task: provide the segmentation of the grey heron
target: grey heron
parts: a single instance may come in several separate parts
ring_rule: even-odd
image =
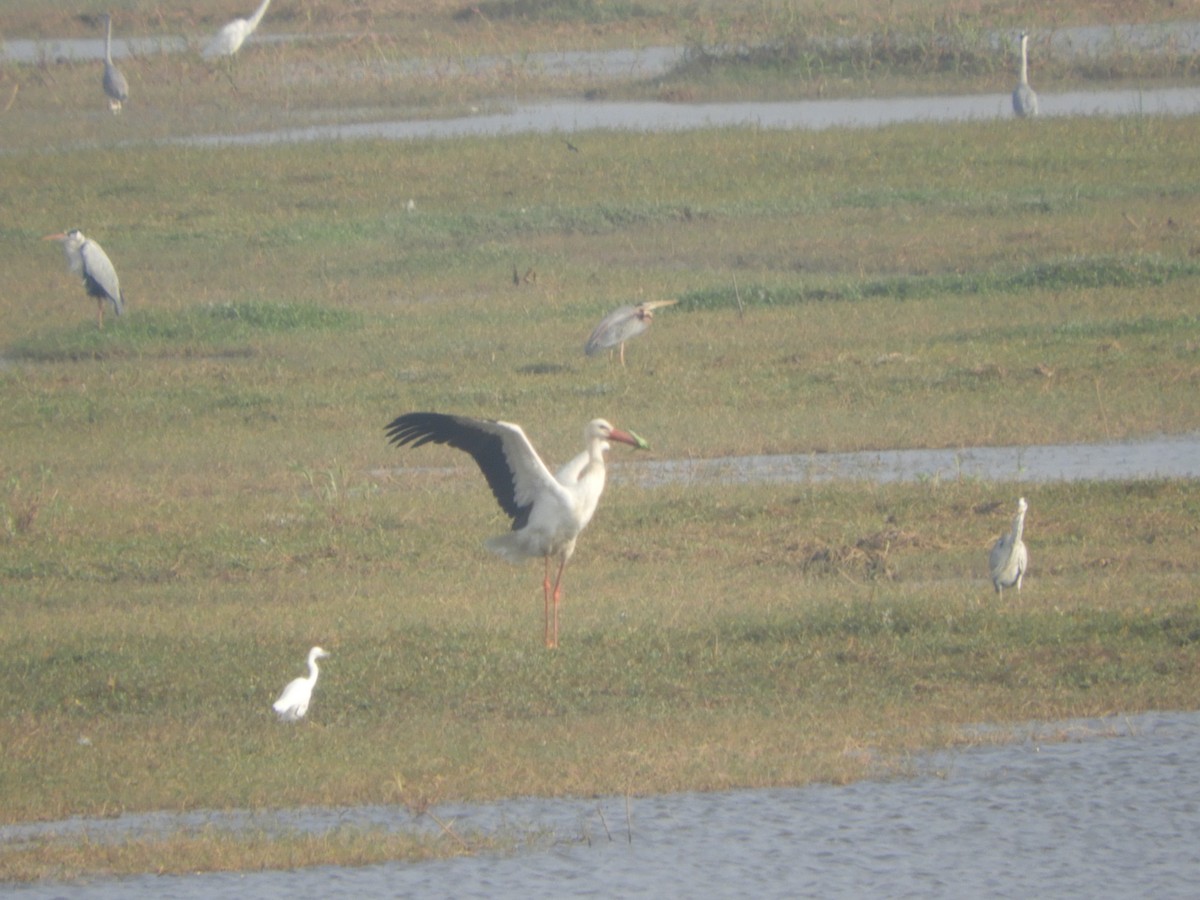
[[[295,722],[305,716],[319,675],[317,659],[329,657],[330,653],[315,645],[309,652],[307,659],[308,675],[296,678],[288,684],[272,706],[281,721]]]
[[[1012,94],[1013,110],[1018,117],[1034,117],[1038,115],[1039,108],[1037,95],[1031,87],[1028,80],[1028,45],[1029,35],[1023,31],[1019,37],[1020,53],[1019,80]]]
[[[121,112],[123,105],[128,99],[128,86],[126,78],[112,62],[111,49],[112,19],[110,13],[105,13],[104,17],[106,26],[104,71],[102,82],[104,92],[107,96],[110,109],[114,114]]]
[[[453,447],[472,455],[503,511],[513,520],[509,533],[486,540],[486,548],[513,563],[529,558],[543,557],[545,565],[543,585],[545,645],[550,649],[558,646],[558,614],[564,569],[574,550],[577,538],[594,514],[605,485],[605,454],[612,440],[645,450],[649,445],[633,432],[619,430],[601,418],[589,422],[584,429],[585,449],[552,475],[518,424],[425,412],[401,415],[387,426],[388,441],[397,446],[412,445],[413,449],[430,442]],[[550,569],[552,557],[558,560],[557,576],[551,586]]]
[[[585,354],[589,356],[595,355],[603,350],[619,346],[620,364],[625,365],[624,350],[625,342],[645,332],[653,319],[653,310],[676,304],[677,300],[645,301],[635,306],[631,305],[622,306],[607,315],[595,328],[585,344]]]
[[[1022,538],[1027,506],[1025,498],[1021,497],[1018,502],[1017,511],[1010,532],[1000,537],[995,543],[989,555],[989,565],[992,581],[997,594],[1002,593],[1002,588],[1015,587],[1020,592],[1023,576],[1028,564],[1028,553]]]
[[[230,57],[234,56],[248,37],[255,31],[265,14],[271,0],[263,0],[250,18],[237,18],[223,26],[205,49],[203,55],[208,58],[225,56]]]
[[[63,233],[48,235],[42,240],[54,240],[61,243],[68,262],[69,270],[80,275],[88,295],[96,299],[98,306],[98,326],[103,329],[104,305],[106,301],[112,304],[115,314],[119,317],[123,311],[124,301],[117,274],[111,261],[101,246],[76,228]]]

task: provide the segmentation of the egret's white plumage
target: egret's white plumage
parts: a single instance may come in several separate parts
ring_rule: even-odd
[[[1028,46],[1029,34],[1022,32],[1019,37],[1020,51],[1019,79],[1012,95],[1013,108],[1018,117],[1033,117],[1038,115],[1039,108],[1037,95],[1031,87],[1028,80]]]
[[[308,677],[298,677],[288,684],[273,705],[274,710],[282,721],[293,722],[305,717],[319,674],[317,659],[329,657],[330,653],[315,645],[310,651],[307,659]]]
[[[223,26],[204,51],[204,57],[234,56],[248,37],[255,31],[266,12],[271,0],[264,0],[249,18],[237,18]]]
[[[1022,580],[1028,564],[1028,553],[1022,538],[1027,505],[1025,498],[1021,497],[1018,502],[1017,513],[1014,519],[1011,531],[998,539],[990,552],[989,565],[993,585],[998,594],[1002,592],[1002,588],[1015,586],[1018,592],[1021,588]]]
[[[387,425],[388,440],[399,447],[410,444],[415,448],[430,442],[444,444],[469,453],[478,465],[503,511],[512,519],[512,531],[485,541],[487,549],[513,562],[532,557],[544,557],[545,642],[548,647],[557,647],[558,613],[564,568],[574,549],[577,537],[593,516],[606,482],[604,454],[613,440],[643,449],[648,446],[638,435],[617,429],[603,419],[592,420],[584,429],[585,450],[552,474],[517,424],[424,412],[402,415]],[[559,561],[557,576],[551,589],[550,562],[553,557]]]
[[[46,236],[43,240],[55,240],[62,244],[70,271],[80,275],[87,293],[96,299],[98,304],[98,324],[102,329],[104,306],[106,301],[112,304],[116,315],[122,315],[124,299],[113,264],[101,246],[95,241],[85,236],[77,228],[66,232]]]
[[[106,13],[104,18],[106,27],[104,72],[102,80],[103,89],[108,98],[110,109],[114,114],[121,112],[123,104],[128,100],[128,85],[125,77],[113,63],[111,53],[111,45],[112,23],[111,14]]]
[[[629,340],[645,332],[653,319],[653,310],[676,304],[678,300],[661,300],[659,301],[647,301],[637,305],[628,305],[620,307],[609,314],[597,325],[585,345],[585,355],[592,356],[603,350],[619,346],[620,362],[624,365],[624,343]]]

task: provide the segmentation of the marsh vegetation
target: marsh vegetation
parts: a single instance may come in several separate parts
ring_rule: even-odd
[[[454,451],[424,448],[421,459],[386,447],[383,425],[400,412],[427,409],[517,420],[554,463],[577,451],[582,424],[600,414],[647,437],[661,457],[1109,440],[1200,429],[1198,120],[1194,117],[907,125],[859,131],[571,135],[575,154],[556,135],[200,149],[124,139],[171,132],[191,98],[223,92],[195,115],[255,123],[254,108],[337,102],[338,93],[303,100],[257,81],[293,51],[269,44],[239,60],[238,94],[185,59],[124,65],[133,98],[119,121],[104,109],[98,71],[8,68],[0,87],[20,81],[0,154],[4,291],[0,299],[0,774],[6,823],[141,810],[398,803],[419,811],[442,799],[638,793],[851,780],[901,769],[908,755],[963,740],[960,726],[1193,707],[1200,692],[1200,488],[1191,482],[1031,485],[978,483],[611,487],[573,562],[558,653],[541,648],[536,566],[512,568],[484,553],[482,540],[505,526],[483,483]],[[371,834],[280,844],[215,836],[123,850],[60,844],[0,848],[0,876],[13,879],[144,869],[166,857],[180,870],[342,862],[465,850],[452,838],[404,847]],[[429,35],[475,54],[546,28],[562,45],[689,37],[666,1],[562,18],[535,4],[484,5],[491,18],[456,18],[450,4],[425,4]],[[84,294],[40,235],[76,225],[101,240],[121,275],[128,313],[99,332]],[[582,354],[597,319],[618,304],[667,297],[681,301],[627,351],[627,367]],[[1024,493],[1031,568],[1020,593],[991,594],[986,553]],[[269,704],[310,645],[334,651],[304,724],[280,727]],[[312,1],[292,25],[368,28],[362,9]],[[6,6],[4,29],[29,28],[37,3]],[[210,24],[191,4],[189,27]]]

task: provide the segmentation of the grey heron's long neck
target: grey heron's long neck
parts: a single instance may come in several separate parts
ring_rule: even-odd
[[[1028,84],[1028,69],[1027,50],[1028,36],[1023,36],[1021,42],[1021,54],[1019,80],[1022,84]]]
[[[111,33],[112,29],[111,24],[111,17],[106,19],[105,57],[105,61],[111,66],[112,65],[111,50]]]
[[[1011,534],[1012,536],[1011,542],[1014,547],[1022,539],[1024,520],[1026,512],[1022,510],[1017,515],[1014,520]]]
[[[265,14],[269,5],[272,0],[264,0],[262,2],[248,21],[251,30],[256,28]]]

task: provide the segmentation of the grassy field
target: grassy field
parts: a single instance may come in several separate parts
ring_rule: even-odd
[[[184,131],[226,111],[237,129],[280,98],[254,75],[287,51],[271,46],[239,60],[239,92],[194,60],[152,63],[180,67],[119,119],[103,110],[95,68],[8,67],[0,99],[20,80],[0,138],[0,271],[0,790],[4,823],[137,811],[395,803],[418,812],[441,800],[656,792],[850,780],[905,770],[912,753],[965,741],[963,726],[1195,707],[1200,685],[1200,489],[1192,481],[1054,485],[932,481],[909,485],[611,486],[567,573],[561,650],[541,648],[540,566],[508,567],[480,546],[506,525],[478,474],[453,450],[388,448],[383,426],[399,412],[426,409],[518,420],[553,463],[577,452],[583,423],[599,414],[650,439],[654,458],[1112,440],[1200,430],[1199,120],[1146,118],[912,125],[858,131],[571,135],[576,154],[557,136],[197,149],[147,140],[178,126],[193,99],[221,90]],[[184,834],[112,848],[53,840],[0,847],[0,878],[12,881],[87,873],[352,863],[501,846],[521,836],[444,836],[439,841],[338,833],[309,840]],[[101,241],[121,274],[128,314],[97,331],[93,306],[44,234],[76,225]],[[619,303],[678,297],[627,351],[627,367],[581,354],[591,326]],[[679,9],[663,0],[659,15],[554,24],[562,45],[687,38]],[[1022,592],[993,595],[985,558],[1021,493],[1029,499],[1030,574]],[[315,642],[331,650],[307,722],[281,727],[269,705]],[[427,12],[469,52],[488,52],[479,26],[434,3]],[[198,11],[160,28],[208,30],[238,10]],[[6,5],[4,34],[32,34],[34,4]],[[337,20],[333,4],[303,4],[316,28]],[[498,31],[518,45],[533,28],[519,16]],[[414,104],[429,112],[452,106],[453,87]],[[118,14],[146,24],[157,7],[134,1]]]

